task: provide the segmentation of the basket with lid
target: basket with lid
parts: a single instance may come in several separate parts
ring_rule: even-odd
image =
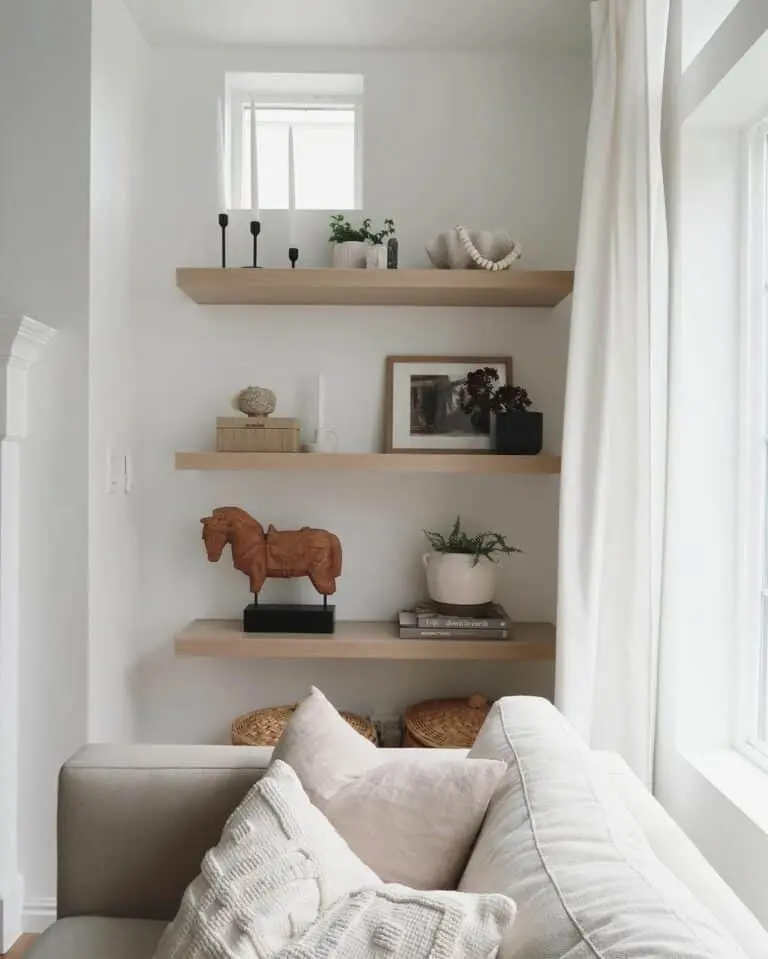
[[[490,704],[486,697],[479,694],[475,694],[467,698],[434,699],[418,703],[408,708],[404,717],[405,730],[403,740],[403,747],[440,748],[471,748],[490,709]]]
[[[271,747],[276,745],[298,704],[262,708],[237,717],[232,723],[231,738],[233,745],[265,746]],[[376,728],[370,720],[356,714],[342,711],[341,715],[354,730],[377,745]]]

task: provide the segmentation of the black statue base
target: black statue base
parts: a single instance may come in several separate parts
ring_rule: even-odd
[[[249,604],[244,611],[244,633],[302,633],[333,634],[335,627],[335,605],[269,604]]]

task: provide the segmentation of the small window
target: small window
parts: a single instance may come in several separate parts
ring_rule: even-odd
[[[224,199],[227,208],[250,210],[348,210],[362,208],[361,138],[362,77],[354,75],[259,74],[227,75],[227,100],[220,127],[224,142],[220,143],[221,181],[229,184]]]

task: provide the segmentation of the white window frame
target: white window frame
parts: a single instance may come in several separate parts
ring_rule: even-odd
[[[748,759],[768,772],[768,741],[759,738],[768,728],[768,368],[768,123],[767,119],[749,131],[744,144],[744,248],[742,281],[743,294],[741,350],[740,467],[740,486],[739,615],[738,621],[739,665],[735,695],[735,747]]]
[[[227,99],[227,121],[229,128],[232,209],[239,210],[249,209],[243,204],[240,189],[243,179],[243,139],[251,133],[245,129],[246,112],[252,105],[258,110],[272,108],[284,110],[341,109],[354,111],[354,203],[353,210],[363,210],[362,144],[363,108],[362,96],[324,94],[295,96],[287,95],[267,95],[236,89],[229,92]],[[252,211],[258,208],[252,196],[250,207]],[[288,211],[296,209],[289,199]]]

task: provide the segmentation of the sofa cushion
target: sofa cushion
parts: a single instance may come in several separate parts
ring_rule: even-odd
[[[400,883],[416,889],[454,889],[465,866],[495,788],[506,771],[506,764],[497,760],[469,760],[461,756],[434,756],[432,750],[407,750],[393,761],[350,727],[318,689],[314,689],[295,712],[276,747],[273,758],[283,760],[293,767],[312,801],[321,809],[353,850],[365,862],[386,882]]]
[[[166,925],[163,921],[85,917],[58,920],[39,937],[25,955],[25,959],[151,959]]]
[[[519,915],[513,933],[500,955],[505,959],[650,959],[744,959],[745,954],[679,880],[656,858],[637,823],[622,804],[603,771],[591,759],[590,751],[565,719],[546,700],[515,696],[496,702],[469,755],[507,760],[510,769],[491,803],[484,826],[460,884],[462,891],[503,891],[518,901]]]
[[[279,954],[282,959],[309,959],[326,956],[338,959],[367,959],[374,956],[408,959],[485,959],[496,954],[501,940],[516,916],[514,903],[502,895],[475,896],[456,893],[426,893],[384,884],[357,858],[319,810],[311,804],[294,771],[278,759],[227,821],[218,845],[204,856],[201,872],[185,892],[178,915],[163,936],[154,959],[224,959],[268,959]]]

